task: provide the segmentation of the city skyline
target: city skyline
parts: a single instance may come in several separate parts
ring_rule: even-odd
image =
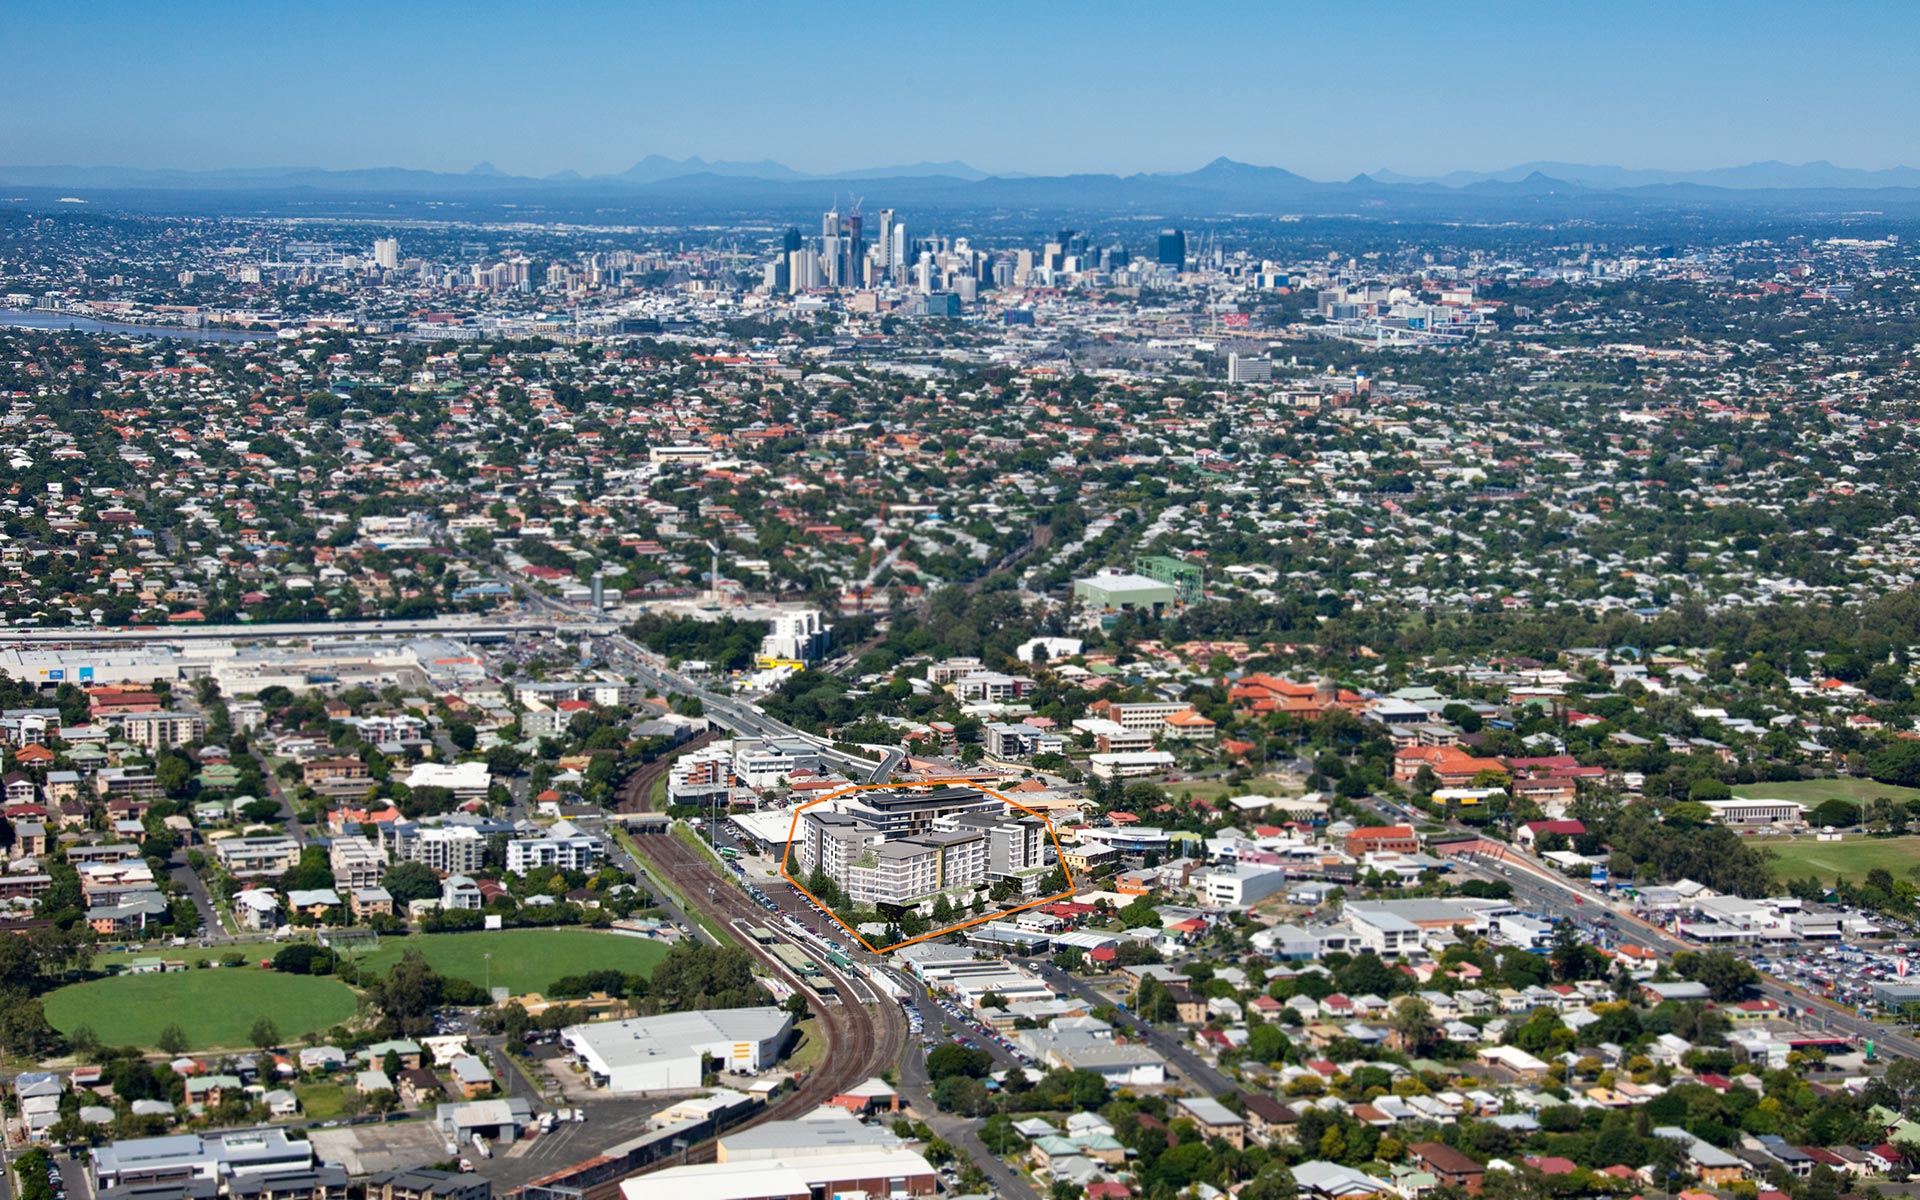
[[[28,57],[15,74],[22,119],[0,133],[0,163],[179,169],[398,167],[461,173],[484,161],[511,175],[618,174],[646,155],[775,162],[811,175],[956,159],[992,175],[1190,171],[1215,154],[1333,181],[1383,169],[1415,177],[1503,169],[1541,159],[1684,171],[1770,160],[1887,168],[1920,136],[1920,107],[1898,59],[1910,12],[1884,4],[1816,14],[1779,5],[1630,6],[1613,27],[1589,30],[1554,12],[1467,13],[1445,24],[1345,16],[1228,5],[1201,24],[1071,5],[1038,37],[1010,9],[987,6],[958,20],[874,5],[852,6],[830,32],[796,12],[753,10],[750,17],[577,5],[561,21],[506,7],[415,7],[396,14],[354,4],[329,7],[323,24],[309,14],[211,4],[179,11],[110,4],[82,9],[33,5],[13,16],[25,42],[71,51]],[[871,30],[874,54],[865,77],[799,74],[849,28]]]

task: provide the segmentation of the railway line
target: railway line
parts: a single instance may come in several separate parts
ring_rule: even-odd
[[[824,1054],[792,1090],[747,1121],[730,1127],[730,1131],[767,1121],[793,1119],[899,1063],[906,1049],[906,1022],[898,1005],[880,995],[856,974],[815,958],[816,963],[842,1000],[840,1004],[824,1004],[814,992],[813,1014],[826,1044]],[[653,865],[687,900],[731,928],[769,924],[768,914],[742,891],[713,858],[672,835],[648,837],[643,844]],[[622,788],[618,805],[623,812],[649,812],[652,785],[671,759],[663,758],[633,774]],[[678,1156],[643,1167],[639,1174],[671,1165],[714,1161],[716,1143],[710,1138]],[[793,972],[776,956],[747,937],[740,940],[771,974],[793,979]],[[776,928],[775,933],[812,956],[812,949]]]

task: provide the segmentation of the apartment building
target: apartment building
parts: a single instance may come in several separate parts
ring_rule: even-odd
[[[1044,863],[1044,824],[1036,819],[1008,820],[1002,801],[967,787],[868,792],[833,802],[839,807],[811,809],[804,814],[794,848],[803,871],[821,870],[859,903],[912,904],[938,893],[979,887],[990,881],[997,837],[999,862],[1009,874]],[[978,821],[960,821],[967,816],[982,818]]]
[[[569,822],[561,821],[552,826],[545,837],[513,840],[506,845],[506,871],[522,875],[532,869],[555,869],[590,871],[596,868],[605,852],[599,839],[583,832]]]
[[[337,888],[350,891],[378,886],[386,874],[387,860],[385,853],[368,838],[361,836],[342,836],[332,839],[329,849],[329,862]]]
[[[1191,704],[1179,702],[1096,702],[1088,707],[1089,713],[1111,720],[1128,730],[1138,730],[1156,733],[1162,729],[1168,718],[1191,709]]]
[[[1023,724],[993,722],[984,725],[984,748],[991,757],[1002,759],[1022,758],[1041,753],[1065,753],[1066,739],[1062,735]]]
[[[980,672],[985,668],[981,659],[974,657],[954,657],[932,665],[927,670],[927,681],[938,688],[966,676]]]
[[[954,680],[951,685],[954,695],[963,701],[976,702],[1001,703],[1017,700],[1031,692],[1036,685],[1034,679],[996,672],[980,671]]]
[[[206,719],[198,714],[179,712],[146,712],[125,714],[119,718],[124,740],[155,753],[194,742],[204,737],[207,729]]]
[[[857,904],[912,904],[939,893],[976,887],[986,880],[987,838],[979,832],[955,831],[934,833],[868,844],[848,865],[838,883]]]
[[[218,840],[213,846],[215,856],[227,872],[237,878],[284,873],[297,865],[300,854],[300,845],[289,837],[265,836],[261,837],[235,837]]]
[[[401,834],[399,841],[399,857],[408,861],[420,862],[445,875],[478,873],[484,864],[486,841],[476,830],[463,826],[440,826],[414,829]]]
[[[735,784],[733,749],[724,744],[692,751],[677,758],[670,769],[667,791],[669,804],[703,803],[715,797],[730,793]]]
[[[1052,840],[1048,837],[1045,821],[1009,809],[1000,813],[976,812],[954,814],[934,820],[933,827],[937,832],[980,832],[987,840],[986,878],[991,882],[1033,875],[1046,869],[1052,861]]]

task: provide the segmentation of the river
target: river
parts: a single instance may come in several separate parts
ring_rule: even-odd
[[[274,337],[274,333],[216,329],[198,329],[108,322],[72,314],[12,310],[0,309],[0,326],[56,331],[100,333],[200,341],[245,342]]]

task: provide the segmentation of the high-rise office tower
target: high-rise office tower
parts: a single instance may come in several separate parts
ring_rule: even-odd
[[[797,228],[790,227],[782,237],[782,253],[789,255],[801,248],[803,240],[802,236]]]
[[[399,243],[397,238],[382,238],[375,240],[373,248],[373,259],[376,266],[383,270],[397,270],[399,265]]]
[[[1186,238],[1184,232],[1177,229],[1165,229],[1158,235],[1157,248],[1157,262],[1163,266],[1169,266],[1176,270],[1183,270],[1186,262]]]
[[[878,250],[877,256],[882,273],[889,273],[892,263],[892,245],[895,210],[888,208],[879,211],[875,243]]]
[[[838,288],[845,285],[845,264],[843,240],[839,235],[823,235],[819,258],[826,286]]]
[[[822,283],[819,255],[812,248],[802,247],[789,254],[789,288],[791,293],[796,294],[821,287]]]
[[[844,263],[843,286],[857,287],[862,285],[865,254],[863,215],[856,210],[844,217],[842,231]]]

